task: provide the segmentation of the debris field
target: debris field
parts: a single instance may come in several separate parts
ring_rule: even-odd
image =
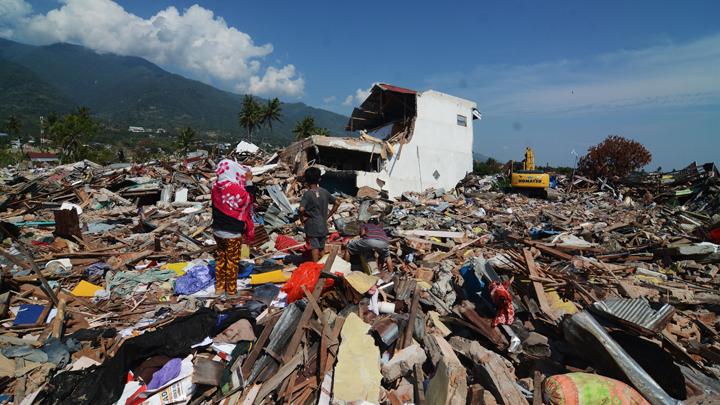
[[[275,157],[259,152],[241,157],[254,174],[256,236],[244,250],[238,273],[238,296],[216,295],[210,196],[215,166],[212,159],[103,166],[87,161],[46,169],[4,169],[0,183],[0,219],[2,226],[0,304],[0,403],[95,404],[344,404],[348,403],[419,404],[703,404],[720,403],[720,276],[720,178],[714,165],[692,165],[678,172],[645,174],[612,182],[575,176],[558,176],[558,185],[547,201],[501,191],[502,176],[468,176],[453,189],[406,193],[393,200],[366,186],[355,195],[335,194],[342,202],[332,219],[326,254],[318,264],[311,261],[297,213],[303,186],[297,172]],[[390,238],[392,273],[372,258],[346,257],[345,248],[368,218],[379,218]]]

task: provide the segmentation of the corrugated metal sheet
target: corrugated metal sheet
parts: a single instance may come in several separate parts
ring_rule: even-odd
[[[285,213],[291,214],[293,211],[291,204],[279,185],[272,185],[264,187],[276,205]]]
[[[592,309],[599,314],[622,322],[633,324],[648,331],[657,332],[663,329],[675,311],[674,307],[668,304],[665,304],[657,310],[653,309],[647,299],[643,298],[637,298],[635,299],[615,299],[600,301],[593,303]]]

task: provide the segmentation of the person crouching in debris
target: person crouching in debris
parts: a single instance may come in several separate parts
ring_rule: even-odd
[[[300,219],[304,226],[304,231],[309,245],[311,249],[312,261],[316,262],[319,261],[325,248],[325,244],[328,233],[327,221],[336,211],[341,201],[337,199],[325,189],[319,186],[321,175],[320,169],[316,167],[309,167],[304,174],[304,181],[309,189],[302,196],[299,209]],[[332,208],[328,214],[328,205],[333,204]]]
[[[367,257],[372,254],[377,253],[378,257],[377,261],[378,269],[381,269],[384,261],[388,272],[394,272],[394,266],[389,253],[389,239],[382,226],[377,218],[370,218],[367,223],[363,224],[360,230],[360,239],[355,239],[348,244],[345,259],[349,261],[351,256],[360,255],[363,257]]]
[[[247,243],[254,239],[254,225],[252,219],[252,196],[246,188],[252,184],[252,174],[249,169],[232,160],[224,159],[218,164],[216,172],[217,178],[213,185],[211,197],[212,204],[213,232],[217,246],[215,254],[216,266],[216,294],[237,295],[237,279],[238,267],[241,257],[243,237]]]

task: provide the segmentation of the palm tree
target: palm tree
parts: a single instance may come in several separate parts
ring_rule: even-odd
[[[272,134],[272,127],[273,121],[282,122],[281,118],[282,116],[281,101],[277,98],[273,98],[272,100],[268,100],[267,104],[262,111],[262,124],[267,126]]]
[[[313,135],[328,136],[330,136],[331,135],[329,130],[327,128],[321,127],[319,128],[315,128]]]
[[[195,135],[195,131],[190,127],[185,127],[179,132],[177,140],[177,145],[180,150],[183,154],[186,154],[192,145],[194,140]]]
[[[254,130],[258,129],[263,121],[263,110],[253,97],[249,95],[245,95],[243,99],[241,110],[238,115],[238,119],[239,125],[247,131],[248,142],[252,142],[252,135]]]
[[[11,137],[18,136],[22,128],[22,123],[18,118],[15,113],[11,113],[8,117],[5,122],[5,129]]]
[[[65,162],[71,162],[78,161],[84,158],[87,150],[85,144],[91,141],[99,129],[99,124],[92,119],[89,109],[85,107],[79,107],[75,114],[69,114],[59,119],[49,127],[49,131],[56,147],[60,149],[62,160]]]
[[[310,116],[306,116],[306,117],[296,122],[294,129],[291,131],[296,135],[296,139],[300,140],[301,139],[307,138],[315,134],[318,128],[315,126],[315,122],[314,118]]]

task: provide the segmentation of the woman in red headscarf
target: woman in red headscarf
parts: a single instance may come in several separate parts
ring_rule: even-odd
[[[237,281],[238,265],[241,259],[241,255],[243,240],[249,242],[254,239],[254,225],[252,219],[252,195],[246,190],[246,186],[252,183],[252,174],[250,169],[232,160],[224,159],[219,163],[216,171],[217,179],[213,185],[211,197],[212,201],[213,232],[217,245],[215,254],[216,262],[216,294],[237,295]]]

